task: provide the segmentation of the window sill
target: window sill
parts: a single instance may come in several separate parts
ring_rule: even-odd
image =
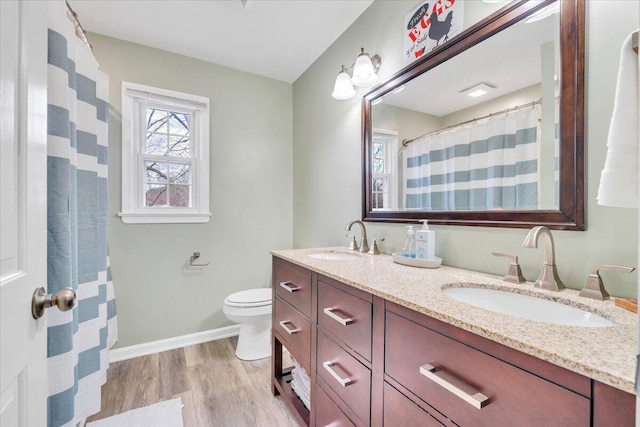
[[[212,213],[168,212],[140,213],[124,213],[122,212],[118,214],[124,224],[164,224],[205,223],[209,221]]]

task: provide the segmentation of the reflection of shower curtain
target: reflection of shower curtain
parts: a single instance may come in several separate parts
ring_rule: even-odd
[[[65,1],[54,1],[43,6],[49,8],[48,55],[48,292],[54,294],[64,287],[73,287],[77,295],[76,306],[70,311],[49,310],[47,315],[48,331],[48,426],[71,426],[100,410],[100,390],[105,381],[108,363],[107,350],[116,340],[115,306],[107,256],[107,143],[108,77],[98,70],[98,65],[89,48],[75,37],[73,25],[66,16],[67,10]]]
[[[406,205],[407,209],[454,210],[524,209],[536,209],[538,205],[538,128],[539,106],[514,111],[458,127],[431,136],[427,135],[414,141],[407,148],[406,179],[405,183]]]

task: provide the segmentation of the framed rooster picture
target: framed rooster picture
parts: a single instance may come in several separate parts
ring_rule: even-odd
[[[404,64],[406,65],[418,59],[427,53],[444,44],[454,36],[463,31],[463,22],[464,0],[428,0],[421,3],[414,9],[406,15],[404,29]]]

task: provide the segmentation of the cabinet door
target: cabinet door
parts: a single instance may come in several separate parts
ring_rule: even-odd
[[[372,313],[372,303],[359,298],[351,294],[336,288],[319,280],[318,285],[318,324],[367,360],[371,362]]]
[[[285,261],[274,258],[273,267],[273,285],[276,295],[293,306],[307,317],[311,318],[311,272],[308,270]]]
[[[593,427],[607,427],[611,426],[622,427],[631,427],[635,426],[635,395],[621,391],[610,386],[594,381],[593,394],[594,406],[594,414]]]
[[[443,425],[390,385],[386,383],[384,385],[384,427],[394,427],[398,426],[407,427],[442,427]]]
[[[276,297],[274,304],[273,319],[274,317],[274,332],[280,337],[287,348],[291,353],[303,366],[308,373],[310,370],[310,351],[311,336],[310,321],[290,305]]]
[[[317,335],[317,376],[323,380],[356,415],[365,425],[369,425],[371,400],[371,371],[337,344],[319,329]]]
[[[482,427],[515,426],[522,427],[555,426],[590,426],[591,411],[589,399],[438,333],[395,314],[387,311],[385,373],[441,413],[460,426]],[[478,393],[489,399],[482,404],[477,404],[482,398]]]
[[[356,427],[349,419],[321,388],[322,387],[317,387],[316,400],[315,404],[316,406],[316,427]]]

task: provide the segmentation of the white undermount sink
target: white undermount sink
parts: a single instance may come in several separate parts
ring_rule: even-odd
[[[327,260],[344,261],[357,259],[360,257],[358,255],[339,252],[322,252],[320,253],[314,253],[307,255],[312,258]]]
[[[465,287],[449,287],[441,290],[446,295],[465,303],[491,311],[512,316],[546,323],[569,326],[594,327],[605,327],[614,325],[610,321],[596,314],[574,307],[557,302],[527,295],[494,289]]]

